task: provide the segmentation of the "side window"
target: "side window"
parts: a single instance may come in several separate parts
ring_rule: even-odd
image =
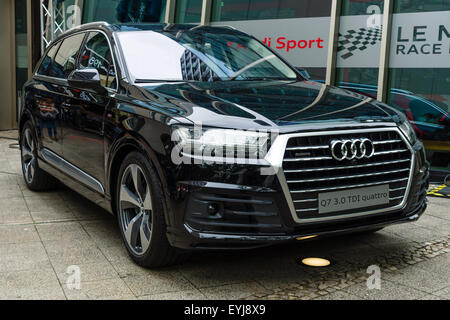
[[[85,33],[81,33],[64,39],[55,57],[51,69],[50,67],[49,76],[60,78],[67,78],[70,73],[76,68],[76,62],[79,50],[84,39]]]
[[[80,68],[96,68],[99,72],[102,86],[113,89],[116,88],[116,75],[113,60],[108,42],[106,38],[102,33],[96,32],[91,32],[88,37],[82,52],[80,62]]]
[[[61,43],[56,43],[50,48],[42,62],[38,70],[38,74],[41,75],[48,75],[49,70],[53,59],[58,48],[60,44]]]

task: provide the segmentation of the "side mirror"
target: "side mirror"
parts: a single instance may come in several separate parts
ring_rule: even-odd
[[[306,69],[302,68],[296,68],[299,72],[306,80],[310,80],[311,79],[310,75]]]
[[[106,94],[107,90],[101,85],[100,75],[97,69],[93,68],[87,68],[85,69],[79,69],[75,70],[70,74],[68,78],[68,82],[69,86],[74,87],[80,89],[84,89],[88,90],[93,91],[99,94]]]

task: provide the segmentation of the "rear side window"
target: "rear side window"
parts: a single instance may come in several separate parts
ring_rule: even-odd
[[[63,79],[68,77],[71,72],[75,70],[79,50],[83,41],[85,33],[81,33],[64,39],[54,59],[54,61],[50,68],[49,75],[50,76]]]
[[[38,74],[41,75],[48,75],[49,70],[56,52],[60,44],[61,43],[57,43],[52,46],[47,53],[47,54],[43,60],[38,70]]]
[[[93,68],[97,69],[100,75],[101,85],[108,88],[116,89],[116,75],[112,56],[108,41],[102,33],[98,32],[91,32],[88,36],[87,40],[81,54],[80,61],[80,68]]]

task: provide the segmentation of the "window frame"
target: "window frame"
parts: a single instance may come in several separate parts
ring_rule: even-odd
[[[86,34],[82,43],[80,49],[77,60],[77,65],[76,63],[77,69],[82,66],[81,65],[81,59],[82,49],[84,50],[85,47],[88,41],[89,35],[92,33],[102,34],[102,36],[106,39],[109,48],[112,61],[112,65],[114,69],[115,75],[116,89],[112,88],[103,86],[101,86],[108,90],[112,90],[113,92],[117,92],[119,84],[118,80],[118,76],[116,64],[114,59],[114,55],[111,44],[106,34],[100,30],[88,30],[90,31],[86,31]]]
[[[85,43],[86,37],[88,33],[84,31],[81,32],[72,34],[71,34],[66,37],[65,37],[59,41],[60,44],[55,56],[52,60],[52,66],[54,62],[54,58],[55,58],[59,52],[59,51],[65,40],[83,33],[85,33],[82,40],[77,52],[75,62],[75,66],[77,67],[78,66],[81,52],[81,49],[84,43]],[[63,80],[67,81],[69,76],[61,78],[50,76],[48,77],[54,78],[59,80]],[[75,69],[71,71],[71,73],[76,70],[78,69],[76,68]]]
[[[56,50],[54,54],[51,58],[51,60],[48,69],[46,70],[47,72],[48,73],[49,69],[52,65],[55,57],[59,50],[60,44],[61,46],[62,41],[58,40],[58,41],[48,47],[44,53],[41,59],[37,65],[35,71],[35,75],[46,77],[51,77],[47,75],[49,74],[44,74],[39,73],[39,69],[40,70],[43,63],[48,54],[52,49],[56,47]],[[61,80],[60,78],[57,79]]]
[[[111,42],[108,36],[105,31],[98,29],[91,29],[81,30],[76,32],[65,35],[59,38],[46,49],[45,53],[37,65],[33,74],[33,77],[35,77],[43,79],[50,80],[68,85],[67,79],[63,78],[59,78],[46,75],[38,74],[38,71],[45,57],[48,52],[53,46],[60,45],[67,37],[78,35],[76,34],[84,33],[85,35],[84,39],[81,46],[82,46],[83,46],[87,38],[87,34],[91,32],[98,32],[102,33],[105,37],[108,43],[111,52],[114,68],[116,72],[116,89],[110,88],[105,88],[108,92],[115,93],[119,92],[119,77],[116,59],[120,59],[120,55],[117,53],[119,56],[116,58]],[[77,59],[77,64],[78,66],[80,56],[81,48],[80,46],[79,53]],[[57,51],[55,57],[59,50],[59,46]],[[52,62],[53,64],[53,57]]]

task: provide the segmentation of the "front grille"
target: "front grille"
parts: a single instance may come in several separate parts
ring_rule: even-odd
[[[300,136],[290,138],[287,143],[283,161],[283,168],[286,181],[293,203],[295,211],[294,217],[296,221],[307,219],[323,218],[329,216],[344,215],[393,207],[400,205],[404,199],[408,184],[412,161],[412,155],[406,143],[395,129],[384,131],[380,128],[379,132],[371,130],[356,132],[345,132],[322,135]],[[318,198],[320,193],[330,192],[349,189],[375,186],[389,184],[389,203],[368,208],[361,208],[319,215],[319,209]],[[329,146],[333,140],[351,139],[362,139],[363,137],[369,139],[374,143],[375,153],[371,158],[356,159],[339,161],[334,159]]]

